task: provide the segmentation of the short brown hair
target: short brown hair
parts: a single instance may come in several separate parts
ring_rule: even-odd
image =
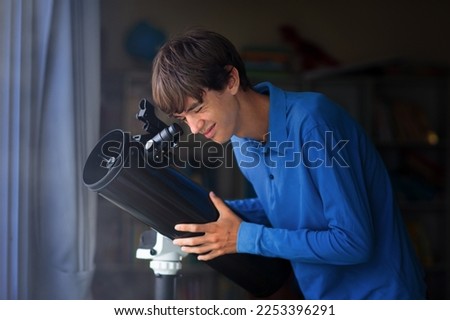
[[[191,97],[201,102],[205,89],[222,91],[227,84],[232,65],[238,70],[240,79],[240,87],[244,90],[251,86],[247,77],[244,64],[239,54],[233,44],[223,36],[214,32],[196,28],[188,31],[182,35],[173,38],[164,44],[153,61],[152,88],[153,101],[157,107],[167,114],[183,113],[185,98]]]

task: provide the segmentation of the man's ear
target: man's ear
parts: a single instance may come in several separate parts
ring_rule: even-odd
[[[229,74],[228,86],[227,87],[231,94],[234,95],[238,92],[240,85],[239,71],[234,67],[232,66],[227,66],[231,68],[231,70]]]

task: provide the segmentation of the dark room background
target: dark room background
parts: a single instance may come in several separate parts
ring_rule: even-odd
[[[447,69],[450,63],[450,2],[437,0],[421,1],[357,0],[341,1],[323,0],[315,1],[297,0],[261,1],[153,0],[102,0],[101,5],[101,49],[102,85],[101,134],[117,127],[141,134],[141,125],[134,118],[139,99],[150,96],[150,70],[152,54],[165,39],[192,26],[206,27],[223,34],[251,61],[251,54],[284,54],[290,58],[288,65],[277,69],[255,68],[250,74],[254,81],[269,80],[287,89],[324,91],[344,105],[364,126],[379,144],[380,150],[391,168],[393,181],[396,185],[412,237],[427,272],[431,297],[437,299],[450,299],[450,198],[448,110],[449,102]],[[146,261],[136,259],[135,254],[140,236],[145,227],[105,200],[99,199],[97,234],[96,269],[93,285],[93,299],[152,299],[154,276]],[[243,291],[203,265],[188,258],[183,264],[183,276],[179,280],[179,299],[238,299],[247,297]],[[203,170],[189,172],[191,176],[208,188],[214,189],[223,197],[240,197],[251,191],[235,169],[220,169],[213,172]],[[295,52],[295,46],[284,39],[281,26],[287,26],[296,32],[297,38],[312,45],[338,62],[333,66],[323,61],[310,65],[305,64],[305,52]],[[407,108],[395,108],[400,114],[388,110],[395,123],[387,126],[380,122],[391,102],[412,104]],[[426,121],[425,131],[412,138],[412,131],[399,131],[408,126],[415,126]],[[148,44],[141,49],[137,43],[146,39]],[[420,115],[420,120],[410,114]]]

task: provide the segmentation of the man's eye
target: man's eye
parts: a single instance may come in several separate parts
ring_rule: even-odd
[[[199,113],[203,108],[203,106],[200,106],[194,110],[194,113]]]

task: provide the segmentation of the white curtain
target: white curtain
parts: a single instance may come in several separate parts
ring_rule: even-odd
[[[86,299],[90,297],[90,287],[94,266],[96,196],[87,190],[82,184],[82,170],[86,157],[98,139],[100,99],[100,33],[99,0],[0,0],[0,299]]]

